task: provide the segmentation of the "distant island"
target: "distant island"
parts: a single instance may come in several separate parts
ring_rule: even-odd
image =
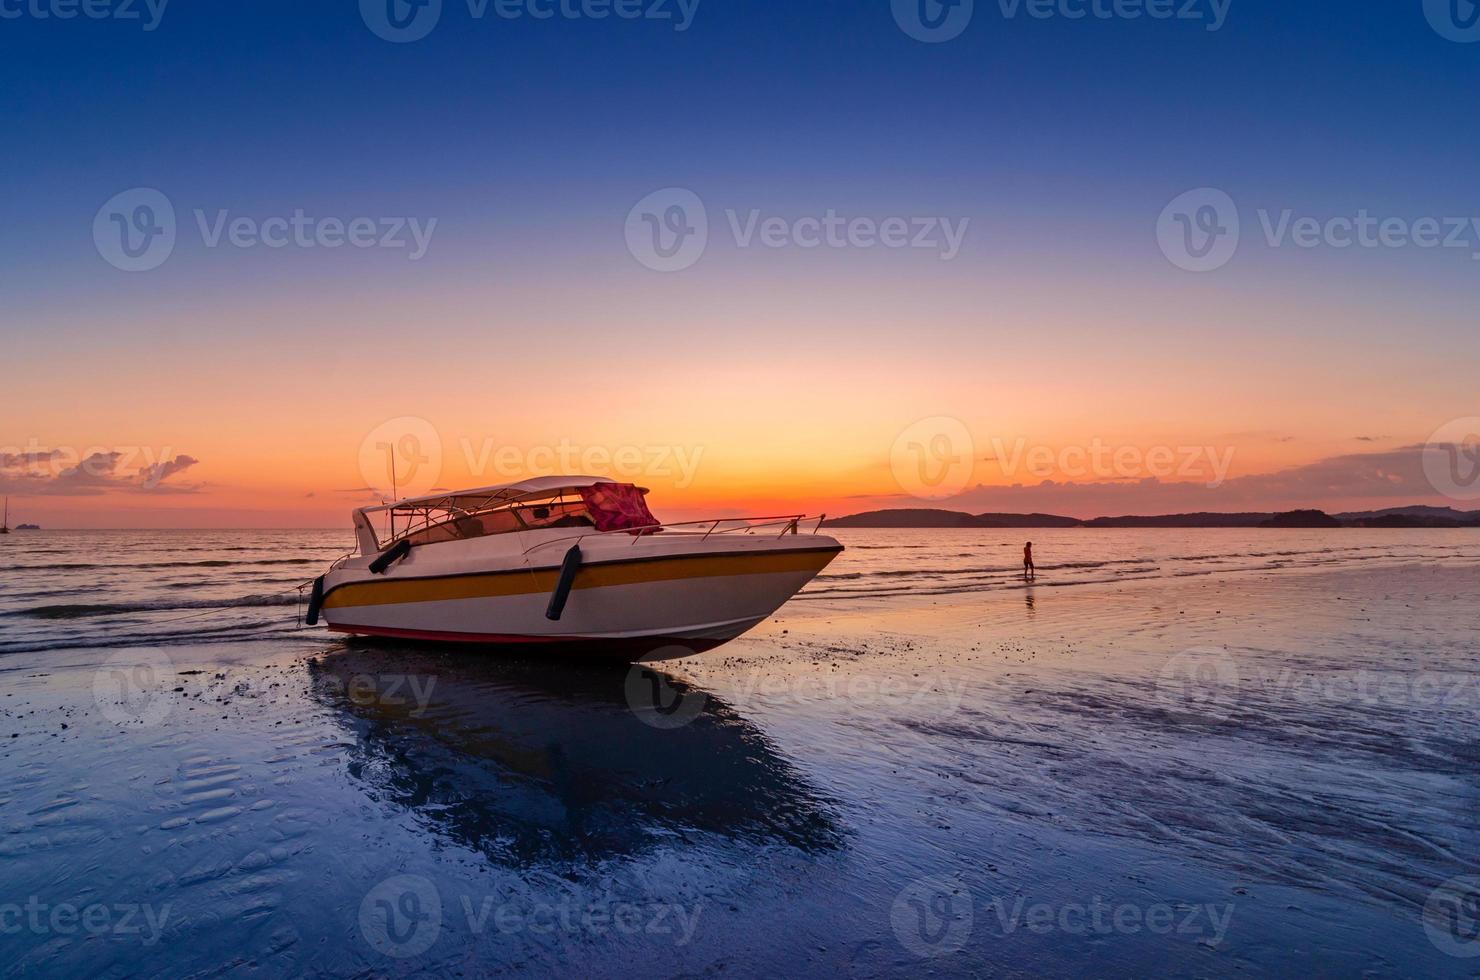
[[[15,530],[19,531],[40,530],[40,525],[23,523],[17,526]]]
[[[1374,511],[1328,514],[1321,510],[1307,509],[1284,512],[1197,513],[1151,516],[1100,517],[1086,520],[1047,514],[976,514],[940,509],[902,509],[869,511],[824,522],[827,528],[957,528],[980,529],[1089,527],[1094,528],[1334,528],[1357,527],[1384,528],[1453,528],[1480,527],[1480,511],[1459,511],[1452,508],[1415,505]]]

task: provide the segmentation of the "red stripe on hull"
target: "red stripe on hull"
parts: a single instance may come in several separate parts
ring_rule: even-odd
[[[609,638],[582,636],[538,636],[402,629],[389,627],[366,627],[351,625],[329,625],[329,631],[371,637],[528,648],[534,646],[568,648],[569,653],[608,656],[618,655],[631,659],[640,659],[643,655],[665,648],[679,648],[692,653],[704,652],[729,641],[722,639],[691,639],[668,636]],[[675,653],[662,659],[675,659],[688,653]]]

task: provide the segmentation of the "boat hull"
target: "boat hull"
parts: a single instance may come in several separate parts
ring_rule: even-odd
[[[326,582],[321,612],[330,629],[342,633],[431,641],[528,646],[532,644],[563,654],[610,656],[632,661],[673,659],[706,650],[735,638],[768,617],[820,572],[843,549],[824,537],[801,547],[748,541],[718,550],[715,546],[655,554],[625,543],[618,549],[603,543],[582,549],[590,553],[576,573],[564,608],[557,621],[546,616],[559,579],[559,566],[551,564],[488,570],[450,570],[442,574],[428,562],[409,560],[385,576],[350,571]]]

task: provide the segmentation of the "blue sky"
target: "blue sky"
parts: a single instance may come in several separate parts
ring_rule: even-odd
[[[1197,441],[1248,431],[1299,433],[1311,460],[1349,450],[1338,441],[1376,432],[1409,446],[1452,417],[1473,413],[1474,310],[1480,266],[1465,249],[1268,247],[1257,215],[1480,216],[1473,103],[1480,46],[1446,39],[1429,19],[1449,0],[1369,3],[1177,0],[1192,18],[1065,16],[1112,0],[979,0],[958,37],[924,44],[902,29],[889,0],[771,3],[700,0],[682,31],[678,0],[626,0],[670,19],[475,17],[469,0],[447,0],[425,38],[394,44],[375,34],[357,2],[168,3],[150,30],[151,8],[135,0],[136,19],[53,16],[68,0],[0,0],[6,220],[0,232],[0,287],[12,361],[26,368],[11,394],[42,442],[152,438],[172,417],[158,393],[179,384],[182,398],[219,397],[203,414],[225,448],[237,417],[265,416],[308,383],[355,384],[408,332],[460,345],[464,360],[500,363],[521,331],[597,340],[617,328],[672,367],[702,372],[719,360],[774,372],[770,343],[870,378],[897,366],[902,379],[879,399],[900,427],[927,414],[993,418],[1017,432],[1030,424],[1007,410],[1032,391],[1052,438],[1067,437],[1075,417],[1131,432],[1185,426]],[[956,258],[912,250],[740,248],[726,229],[729,211],[773,216],[939,216],[971,225]],[[299,210],[313,216],[436,219],[428,251],[205,248],[195,215],[284,216]],[[692,190],[708,207],[712,241],[701,262],[673,275],[645,269],[623,245],[623,226],[638,199],[667,186]],[[1206,186],[1228,193],[1244,222],[1238,255],[1211,274],[1184,273],[1158,249],[1157,217],[1176,195]],[[93,218],[116,193],[155,187],[178,212],[179,242],[164,266],[142,275],[110,268],[93,242]],[[565,352],[520,345],[520,383],[560,378],[638,400],[587,362],[570,364]],[[400,352],[398,361],[426,374],[447,367],[438,352]],[[429,393],[412,413],[464,410]],[[730,400],[749,395],[726,376],[709,387]],[[257,388],[234,386],[232,373],[252,372]],[[1296,460],[1252,453],[1266,468]],[[526,12],[547,0],[503,0]]]

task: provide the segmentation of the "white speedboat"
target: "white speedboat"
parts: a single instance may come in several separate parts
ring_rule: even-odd
[[[792,597],[844,549],[835,539],[818,534],[823,519],[794,516],[661,524],[647,509],[644,489],[596,477],[564,476],[416,498],[353,512],[359,552],[341,560],[315,582],[307,620],[312,626],[321,616],[331,630],[358,635],[495,644],[541,644],[562,652],[597,653],[632,660],[672,659],[719,645],[752,628]],[[388,524],[384,538],[376,530],[380,518]]]

